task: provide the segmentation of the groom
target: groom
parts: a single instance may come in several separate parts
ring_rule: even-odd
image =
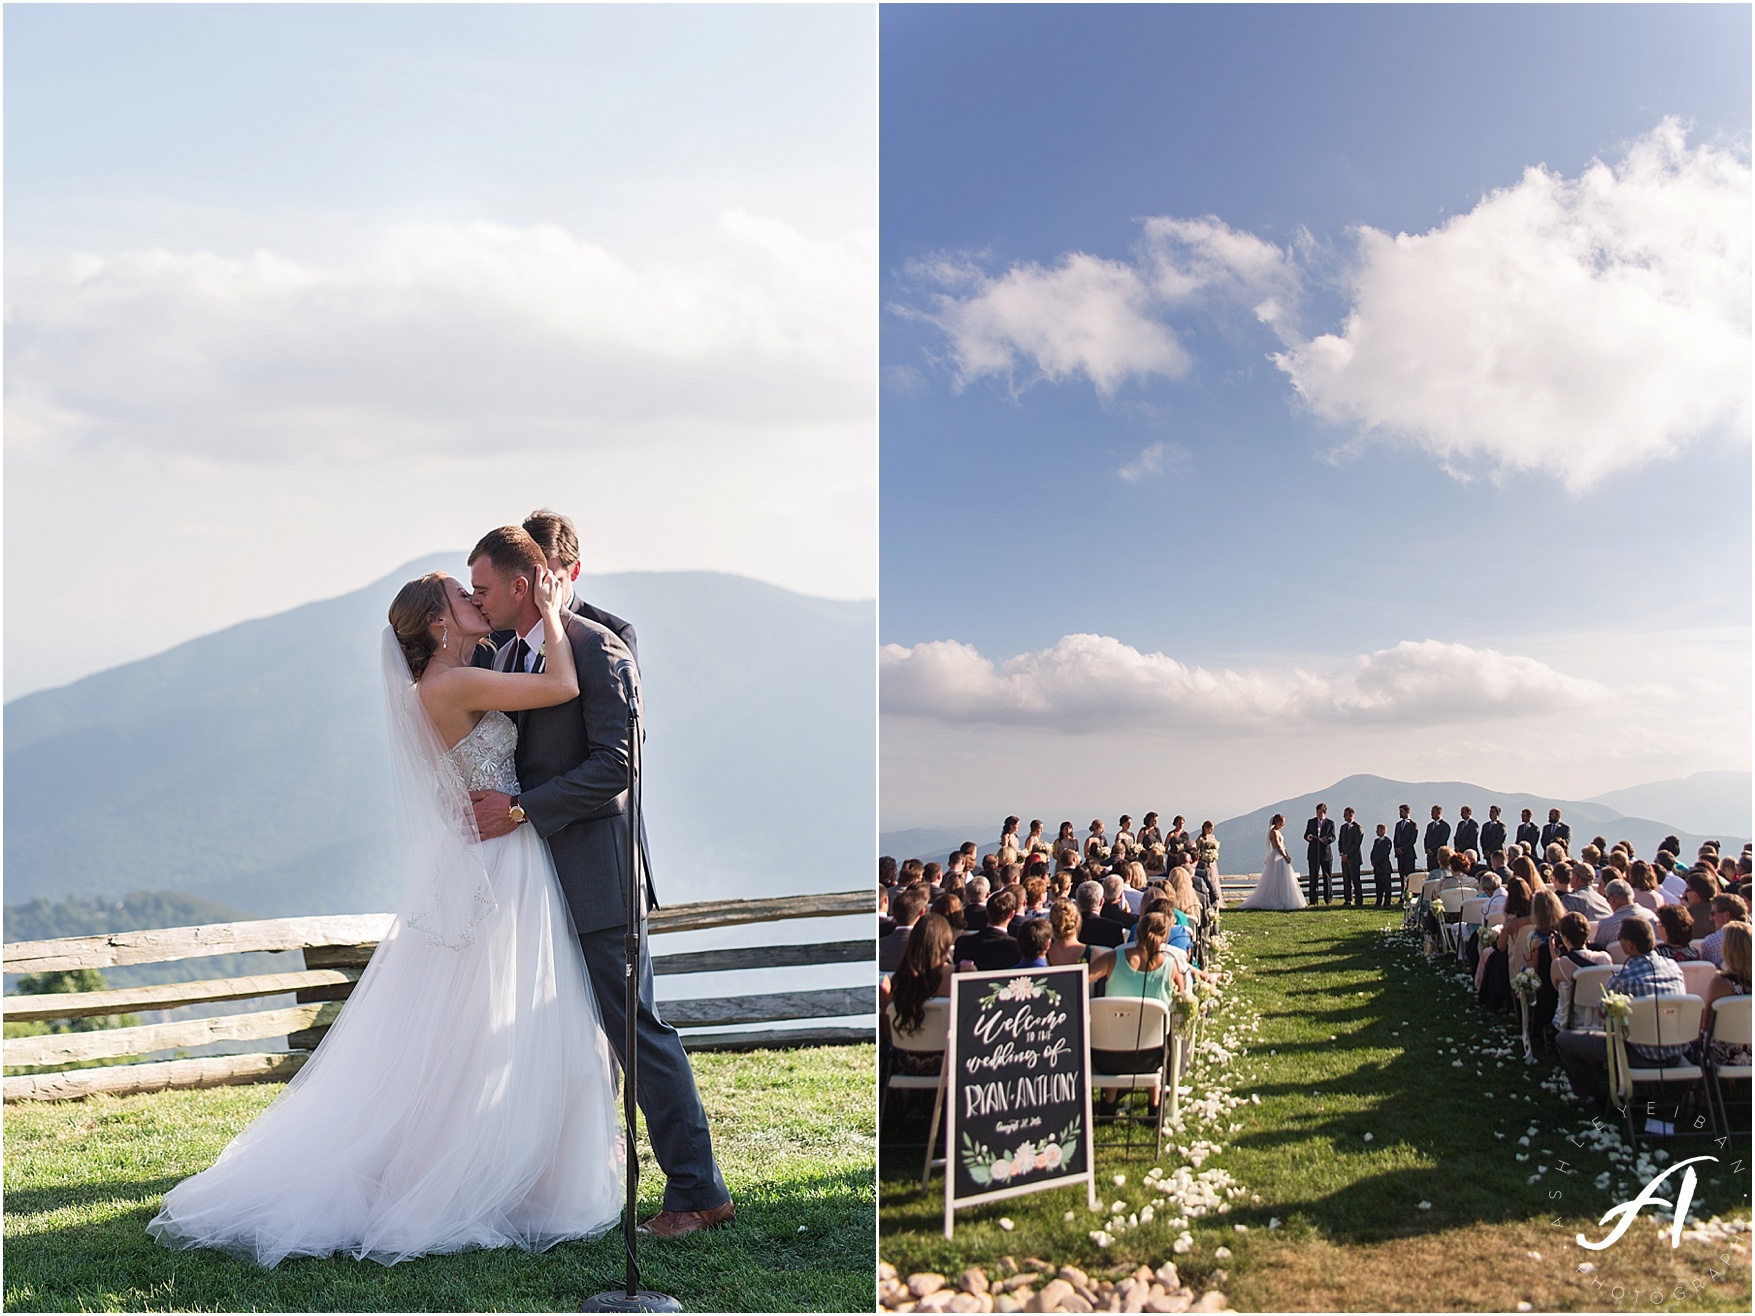
[[[564,705],[519,713],[516,766],[523,793],[472,792],[479,835],[490,840],[528,822],[547,841],[580,941],[605,1032],[620,1059],[625,1033],[626,828],[628,756],[628,701],[617,665],[634,666],[631,651],[612,630],[573,612],[564,619],[579,678],[580,695]],[[637,1027],[640,1063],[637,1095],[657,1160],[667,1176],[663,1211],[640,1227],[646,1233],[670,1238],[725,1223],[735,1212],[713,1154],[704,1110],[678,1034],[655,1014],[651,965],[642,935]],[[474,601],[492,627],[514,632],[494,657],[496,670],[538,670],[548,642],[531,590],[546,555],[528,532],[515,526],[490,531],[469,556]]]
[[[1326,803],[1316,805],[1316,816],[1308,821],[1304,838],[1308,844],[1308,864],[1309,904],[1316,904],[1318,871],[1322,877],[1324,904],[1332,904],[1332,849],[1335,839],[1335,825],[1327,816]]]

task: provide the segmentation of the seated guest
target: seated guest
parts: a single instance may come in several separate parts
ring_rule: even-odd
[[[943,866],[935,862],[927,862],[923,868],[922,881],[930,890],[933,896],[939,893],[943,870]]]
[[[1501,883],[1507,881],[1512,874],[1507,855],[1503,849],[1493,851],[1488,860],[1487,868],[1496,875]]]
[[[987,925],[986,902],[991,892],[987,877],[978,874],[970,879],[965,885],[963,914],[967,931],[975,931]]]
[[[1703,998],[1707,1006],[1703,1018],[1702,1043],[1710,1038],[1715,1006],[1723,998],[1751,995],[1751,926],[1746,922],[1731,921],[1722,928],[1722,967],[1709,984]],[[1751,1048],[1747,1045],[1737,1046],[1725,1041],[1711,1041],[1708,1059],[1716,1066],[1747,1065],[1751,1064]]]
[[[1607,952],[1588,949],[1586,943],[1589,932],[1589,922],[1581,912],[1567,912],[1561,919],[1557,929],[1560,944],[1553,958],[1550,979],[1556,991],[1556,1006],[1553,1022],[1556,1029],[1561,1030],[1601,1023],[1600,1015],[1594,1015],[1591,1020],[1573,1020],[1573,979],[1580,968],[1612,964],[1612,958]]]
[[[1137,998],[1155,1000],[1173,1008],[1173,999],[1183,980],[1176,961],[1166,950],[1165,940],[1171,924],[1164,914],[1154,911],[1143,915],[1139,922],[1139,941],[1123,949],[1102,951],[1092,960],[1091,977],[1105,982],[1105,1000]],[[1162,1047],[1140,1052],[1111,1052],[1099,1049],[1091,1050],[1093,1082],[1101,1084],[1101,1074],[1141,1072],[1162,1063],[1164,1052]],[[1115,1090],[1105,1089],[1103,1094],[1108,1110],[1114,1110]],[[1155,1108],[1162,1095],[1154,1085],[1150,1104]]]
[[[1532,895],[1524,879],[1514,874],[1505,889],[1504,917],[1494,949],[1477,960],[1474,980],[1477,994],[1482,1004],[1497,1009],[1510,1004],[1510,976],[1522,966],[1520,958],[1526,947],[1520,938],[1524,930],[1532,921]]]
[[[1692,939],[1692,920],[1685,909],[1679,905],[1667,904],[1656,910],[1661,939],[1656,952],[1679,963],[1700,960],[1700,953],[1690,943]]]
[[[1047,902],[1049,884],[1046,878],[1036,877],[1023,884],[1024,902],[1015,918],[1020,922],[1038,920],[1046,917],[1048,911]]]
[[[1705,873],[1695,872],[1689,874],[1685,880],[1687,895],[1685,903],[1693,923],[1693,939],[1698,940],[1710,934],[1714,929],[1711,918],[1711,900],[1720,893],[1715,878]]]
[[[1627,958],[1610,981],[1606,990],[1638,997],[1681,995],[1687,993],[1680,968],[1671,960],[1655,954],[1655,939],[1651,922],[1628,915],[1620,920],[1616,935]],[[1607,1104],[1607,1036],[1603,1031],[1578,1029],[1559,1034],[1556,1043],[1561,1063],[1577,1094],[1600,1105]],[[1628,1044],[1629,1057],[1638,1065],[1655,1066],[1682,1058],[1690,1047],[1688,1043],[1655,1047]],[[1617,880],[1610,887],[1627,885]]]
[[[1121,924],[1124,928],[1131,928],[1137,920],[1138,916],[1129,910],[1122,896],[1125,886],[1120,874],[1110,874],[1103,881],[1105,900],[1101,910],[1103,916]]]
[[[1565,945],[1558,927],[1566,912],[1554,890],[1545,889],[1536,893],[1531,902],[1531,925],[1525,932],[1526,941],[1521,959],[1513,958],[1512,965],[1531,969],[1538,977],[1538,989],[1532,1005],[1532,1024],[1538,1025],[1554,1016],[1558,1003],[1557,993],[1552,984],[1553,959],[1564,951]]]
[[[1020,888],[1022,883],[1022,869],[1020,865],[1015,864],[999,865],[999,880],[994,889],[999,889],[1003,887]],[[1024,894],[1020,889],[1014,892],[1022,902]]]
[[[1172,870],[1165,885],[1172,904],[1179,917],[1178,921],[1188,926],[1199,927],[1203,914],[1203,908],[1195,887],[1193,870],[1185,864]]]
[[[1052,934],[1046,953],[1048,964],[1059,967],[1081,962],[1091,962],[1092,948],[1080,939],[1081,916],[1076,905],[1072,901],[1061,899],[1053,904],[1046,922]]]
[[[1128,863],[1127,870],[1124,875],[1125,885],[1121,894],[1129,912],[1137,918],[1141,901],[1147,882],[1146,867],[1136,859]]]
[[[1625,922],[1633,918],[1650,924],[1655,922],[1653,914],[1634,903],[1632,887],[1625,879],[1616,878],[1608,883],[1605,894],[1611,911],[1599,921],[1591,945],[1597,949],[1605,949],[1615,943]],[[1652,940],[1655,946],[1655,933]]]
[[[1561,895],[1562,904],[1569,910],[1581,913],[1588,921],[1597,921],[1611,913],[1608,901],[1593,888],[1595,877],[1592,868],[1583,861],[1570,864],[1570,890]]]
[[[1087,880],[1074,889],[1074,899],[1083,917],[1079,935],[1081,941],[1094,946],[1113,947],[1121,945],[1126,939],[1126,927],[1103,914],[1104,890],[1100,883]]]
[[[952,892],[944,892],[932,903],[931,912],[945,919],[952,929],[954,934],[959,935],[968,930],[963,899],[959,894]]]
[[[985,926],[966,933],[956,940],[954,955],[956,963],[964,970],[994,971],[1014,967],[1018,958],[1018,944],[1011,933],[1010,925],[1017,908],[1017,897],[1013,888],[1007,887],[994,892],[986,902],[988,920]]]
[[[1048,967],[1046,952],[1052,938],[1052,931],[1046,916],[1024,922],[1017,930],[1016,938],[1019,948],[1019,958],[1015,968],[1041,968]]]
[[[924,885],[905,888],[896,897],[892,904],[892,913],[895,923],[893,930],[878,942],[878,968],[881,973],[893,972],[900,964],[915,925],[928,908],[929,898],[927,889]]]
[[[878,936],[880,940],[893,931],[895,924],[894,919],[889,916],[889,904],[890,892],[887,887],[880,885],[877,892]]]
[[[896,1025],[902,1032],[917,1032],[923,1023],[926,1005],[933,998],[949,998],[952,973],[952,938],[950,926],[941,918],[931,913],[922,916],[895,971],[879,983],[879,1021],[885,1037],[890,1036],[889,1008],[895,1006]],[[942,1053],[923,1053],[897,1050],[890,1053],[897,1072],[909,1074],[938,1074],[942,1066]]]
[[[1715,930],[1699,941],[1697,948],[1701,958],[1722,969],[1724,965],[1722,954],[1723,929],[1731,922],[1749,922],[1748,907],[1741,897],[1728,894],[1721,894],[1713,898],[1711,905],[1711,917]]]
[[[1685,874],[1678,868],[1675,856],[1667,851],[1660,851],[1653,863],[1659,874],[1659,888],[1672,903],[1686,904],[1688,899]]]
[[[923,879],[924,867],[923,861],[916,858],[911,858],[902,863],[899,876],[899,885],[904,887],[917,884]]]
[[[1635,902],[1654,913],[1666,903],[1659,891],[1656,870],[1643,860],[1634,860],[1629,867],[1627,879],[1633,889]]]

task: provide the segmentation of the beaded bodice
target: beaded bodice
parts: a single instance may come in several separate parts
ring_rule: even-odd
[[[516,724],[501,711],[486,712],[473,729],[446,753],[457,770],[467,791],[491,790],[515,795],[520,793],[514,759],[517,742]]]

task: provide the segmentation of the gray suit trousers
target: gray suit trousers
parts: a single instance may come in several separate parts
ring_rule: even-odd
[[[666,1211],[701,1211],[726,1203],[730,1196],[713,1156],[708,1125],[689,1061],[675,1029],[661,1020],[654,1009],[653,978],[646,938],[642,929],[637,1018],[638,1101],[656,1157],[667,1179],[663,1202]],[[618,1061],[623,1063],[626,1031],[624,928],[616,927],[579,935],[588,975],[610,1043]]]

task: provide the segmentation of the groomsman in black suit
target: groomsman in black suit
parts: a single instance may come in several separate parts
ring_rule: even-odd
[[[1332,904],[1332,848],[1335,838],[1335,828],[1332,820],[1327,817],[1326,803],[1316,805],[1316,816],[1308,820],[1304,838],[1308,844],[1308,862],[1309,902],[1315,904],[1317,897],[1317,882],[1319,871],[1322,879],[1324,904]]]
[[[1490,860],[1492,853],[1505,850],[1507,830],[1501,818],[1501,806],[1491,805],[1489,813],[1489,820],[1481,826],[1480,837],[1482,857]]]
[[[1431,810],[1431,820],[1425,830],[1423,842],[1427,861],[1427,870],[1429,877],[1441,876],[1438,860],[1438,851],[1449,844],[1451,836],[1451,827],[1448,821],[1443,820],[1442,806],[1434,805]]]
[[[1385,824],[1376,825],[1376,837],[1374,841],[1371,856],[1376,894],[1374,908],[1387,908],[1391,904],[1392,858],[1392,842]],[[1411,871],[1412,864],[1410,851],[1409,866]],[[1404,820],[1407,806],[1403,806]],[[1414,825],[1409,821],[1410,829]]]
[[[1542,829],[1540,839],[1541,849],[1537,856],[1538,859],[1544,858],[1548,845],[1558,843],[1570,852],[1570,826],[1561,821],[1561,811],[1557,808],[1550,808],[1548,822]]]
[[[1539,857],[1541,830],[1533,821],[1531,809],[1526,808],[1521,811],[1521,819],[1515,838],[1518,843],[1529,847],[1532,855]]]
[[[1479,839],[1480,825],[1472,816],[1471,806],[1461,806],[1459,820],[1456,826],[1453,848],[1458,851],[1475,851],[1479,857]]]
[[[1338,832],[1338,847],[1340,851],[1343,886],[1343,907],[1355,906],[1363,908],[1362,869],[1363,828],[1355,821],[1355,810],[1346,806],[1343,811],[1343,822]]]
[[[1411,876],[1417,867],[1417,850],[1419,839],[1419,826],[1411,817],[1411,806],[1404,804],[1399,807],[1399,818],[1395,826],[1393,843],[1401,884],[1403,900],[1407,898]]]

